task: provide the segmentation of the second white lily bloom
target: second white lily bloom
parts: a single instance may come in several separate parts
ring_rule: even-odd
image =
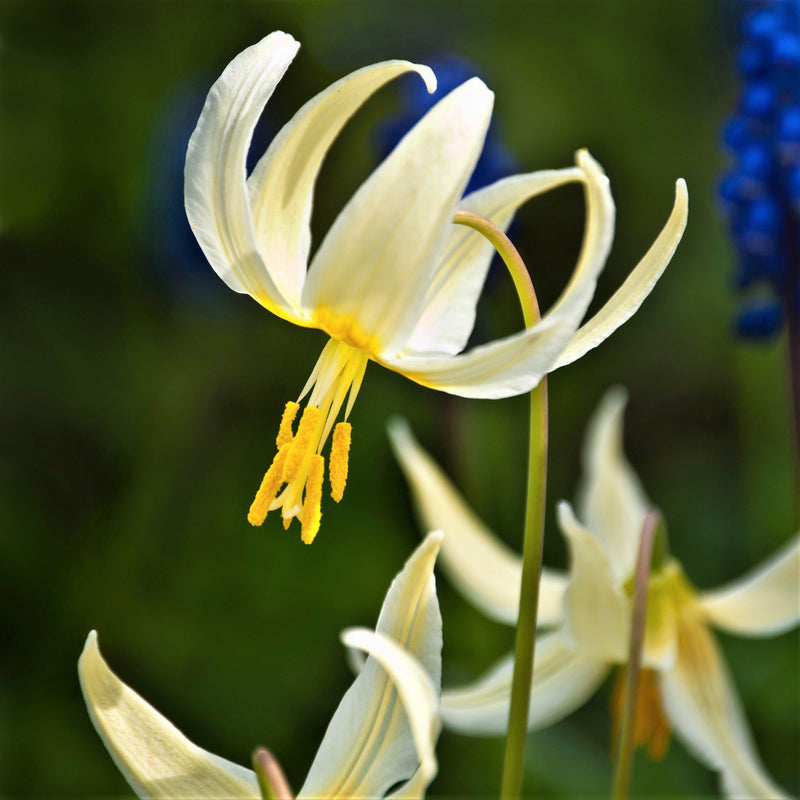
[[[745,636],[767,636],[787,631],[800,621],[800,539],[796,538],[787,547],[748,575],[714,592],[697,591],[686,579],[679,563],[669,556],[655,567],[649,582],[646,629],[635,738],[657,757],[668,745],[670,726],[702,761],[720,773],[724,792],[730,797],[786,797],[766,773],[755,748],[742,708],[710,626]],[[570,573],[543,570],[537,623],[554,629],[537,636],[529,720],[531,730],[553,724],[582,705],[601,684],[613,666],[626,663],[630,632],[632,578],[643,522],[650,505],[622,450],[623,392],[613,391],[605,397],[589,426],[584,453],[585,482],[579,497],[577,517],[567,502],[558,504],[558,521],[570,549]],[[390,431],[395,450],[411,487],[422,523],[445,531],[441,562],[461,592],[489,616],[507,624],[516,624],[522,561],[481,523],[431,458],[419,446],[404,423],[393,423]],[[446,727],[473,735],[501,735],[506,731],[514,657],[510,654],[474,684],[442,693],[442,716]]]
[[[442,625],[432,572],[442,539],[441,533],[431,533],[416,550],[389,588],[374,632],[364,629],[349,629],[342,634],[344,644],[368,654],[362,670],[344,696],[331,721],[298,798],[383,798],[393,786],[392,798],[421,798],[438,771],[434,750],[440,729],[438,707],[441,676]],[[175,726],[114,675],[100,654],[95,632],[90,633],[79,662],[79,678],[90,717],[114,761],[138,797],[159,800],[256,800],[261,796],[254,772],[206,751],[189,741]]]
[[[309,264],[313,188],[327,151],[348,120],[377,89],[404,72],[417,72],[432,92],[437,83],[430,68],[405,61],[387,61],[352,72],[306,103],[277,135],[249,177],[245,162],[254,128],[264,106],[300,47],[290,35],[276,31],[238,55],[213,85],[188,147],[185,175],[185,205],[190,224],[212,267],[232,290],[248,294],[270,312],[299,326],[318,328],[330,337],[298,401],[288,403],[276,442],[277,453],[249,512],[250,523],[260,525],[269,511],[280,508],[285,525],[299,517],[303,541],[311,542],[318,531],[325,466],[322,449],[333,430],[328,479],[334,500],[341,499],[345,486],[351,430],[347,420],[370,359],[431,388],[467,397],[502,398],[529,391],[550,371],[573,361],[604,340],[639,308],[670,260],[686,225],[687,197],[684,181],[677,181],[675,207],[655,243],[609,302],[580,328],[613,240],[615,210],[606,176],[588,152],[578,152],[575,167],[512,176],[461,198],[482,148],[493,105],[493,93],[476,77],[454,90],[429,111],[353,195],[324,238]],[[579,261],[561,297],[540,322],[518,333],[462,353],[474,325],[477,304],[494,250],[478,233],[452,223],[457,208],[474,211],[506,229],[518,207],[532,197],[571,182],[582,183],[586,198],[586,226]],[[302,398],[310,396],[296,431],[292,428]]]

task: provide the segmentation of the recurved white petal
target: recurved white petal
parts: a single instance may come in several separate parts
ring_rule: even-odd
[[[80,682],[91,720],[117,766],[139,798],[161,798],[172,800],[216,800],[239,799],[258,800],[260,794],[255,776],[251,771],[205,751],[191,742],[171,723],[118,678],[108,667],[99,650],[96,633],[91,631],[78,664]]]
[[[342,640],[345,645],[365,651],[388,673],[398,694],[410,728],[419,766],[409,780],[389,796],[393,798],[423,798],[427,787],[436,775],[438,768],[435,756],[435,745],[441,729],[439,714],[439,689],[424,666],[388,636],[361,628],[352,628],[343,633]]]
[[[476,77],[461,85],[433,107],[361,186],[336,219],[312,261],[303,293],[303,306],[316,312],[316,320],[335,333],[336,327],[354,324],[362,335],[374,338],[381,353],[394,354],[399,350],[422,312],[422,303],[437,262],[442,253],[452,216],[481,150],[491,113],[493,94]]]
[[[581,706],[593,694],[608,672],[609,665],[569,646],[560,631],[537,637],[528,724],[529,730],[543,728],[560,720]],[[442,692],[441,713],[445,727],[466,734],[481,736],[497,736],[505,734],[507,727],[514,656],[509,655],[492,668],[485,676],[469,686]]]
[[[393,448],[411,488],[422,530],[442,530],[444,534],[440,558],[449,577],[463,595],[490,617],[508,624],[517,624],[521,575],[521,558],[490,532],[469,507],[435,462],[419,445],[405,420],[394,418],[388,426]],[[542,573],[537,621],[539,625],[553,625],[561,620],[563,595],[566,584],[566,576],[545,568]]]
[[[452,225],[444,252],[425,297],[425,309],[404,346],[411,351],[455,354],[463,349],[474,326],[477,304],[494,252],[492,245],[477,232],[463,225]],[[503,231],[507,229],[519,207],[533,197],[568,183],[585,180],[581,168],[571,167],[567,169],[542,171],[505,178],[466,196],[459,204],[459,209],[472,211],[491,220]]]
[[[623,448],[623,417],[627,396],[625,389],[613,388],[605,394],[587,427],[583,452],[583,480],[578,499],[579,514],[589,530],[599,538],[608,556],[615,576],[623,582],[631,577],[635,565],[642,528],[649,504],[637,476],[626,459]]]
[[[378,361],[423,385],[465,397],[497,399],[530,391],[552,367],[576,330],[591,301],[599,274],[604,266],[613,237],[615,211],[607,178],[598,164],[585,150],[577,154],[578,165],[586,175],[587,224],[581,253],[576,268],[560,298],[540,322],[518,333],[475,348],[461,355],[442,357],[427,357],[402,353],[394,358],[380,354]]]
[[[363,668],[343,698],[330,723],[301,792],[300,796],[334,798],[383,797],[392,786],[413,776],[420,762],[409,718],[392,677],[376,658],[368,658]],[[379,634],[390,638],[422,664],[437,692],[441,677],[441,622],[433,575],[433,568],[443,535],[437,532],[429,535],[417,549],[392,584],[386,596],[376,629]]]
[[[782,798],[787,796],[768,776],[755,748],[740,702],[714,638],[704,623],[694,616],[684,615],[680,622],[678,658],[673,669],[661,673],[661,687],[665,710],[676,732],[704,763],[720,773],[722,788],[725,796],[739,798]]]
[[[569,545],[571,559],[568,584],[564,596],[564,635],[567,640],[574,642],[574,646],[602,661],[619,663],[626,661],[629,649],[631,605],[622,585],[615,577],[607,555],[598,539],[579,523],[568,503],[561,501],[557,508],[559,525]]]
[[[676,184],[676,196],[673,209],[664,228],[648,251],[616,292],[595,315],[578,329],[557,361],[554,369],[570,364],[601,343],[632,316],[650,293],[668,265],[682,237],[688,219],[688,194],[684,179],[679,179]]]
[[[249,294],[269,310],[285,318],[294,318],[258,251],[246,181],[246,157],[255,125],[267,101],[298,50],[300,44],[287,34],[274,32],[236,56],[210,90],[197,125],[188,144],[185,168],[185,197],[186,213],[193,231],[212,267],[232,290]]]
[[[278,288],[294,307],[299,307],[310,245],[310,222],[314,184],[327,151],[348,120],[372,94],[389,81],[405,72],[417,71],[431,91],[435,91],[436,79],[429,67],[396,60],[372,65],[356,71],[336,82],[305,104],[276,136],[254,170],[248,181],[256,233],[263,257]]]
[[[779,634],[797,625],[800,620],[800,537],[795,539],[764,563],[743,577],[719,589],[700,594],[699,604],[713,624],[725,630],[742,635],[763,636]]]

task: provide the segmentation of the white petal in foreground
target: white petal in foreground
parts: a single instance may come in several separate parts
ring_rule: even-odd
[[[365,348],[392,355],[400,349],[421,314],[424,295],[446,241],[453,214],[480,153],[489,122],[494,96],[479,79],[471,79],[446,96],[419,121],[350,199],[329,230],[314,257],[303,292],[303,305],[315,309],[318,324],[334,336],[346,336],[354,323],[370,345]]]
[[[368,662],[373,658],[388,673],[399,696],[410,728],[419,766],[406,784],[391,794],[390,798],[414,798],[423,797],[427,787],[436,775],[438,769],[435,754],[435,746],[441,728],[439,716],[439,690],[424,667],[392,639],[382,634],[364,629],[353,628],[343,632],[342,640],[345,645],[365,651],[369,654]]]
[[[275,32],[236,56],[211,88],[196,128],[189,141],[185,169],[185,195],[186,213],[193,231],[212,267],[232,290],[249,294],[277,316],[296,321],[258,252],[246,180],[246,158],[255,125],[267,101],[297,52],[299,45],[289,34]]]
[[[518,333],[475,348],[461,355],[442,357],[402,356],[391,358],[381,355],[379,362],[421,384],[464,397],[495,399],[513,396],[531,390],[553,366],[565,346],[575,332],[591,301],[598,277],[604,266],[613,239],[615,211],[607,178],[598,164],[586,151],[579,151],[577,160],[586,177],[587,220],[582,249],[576,268],[559,300],[540,322]]]
[[[700,619],[684,615],[680,622],[678,659],[673,669],[661,674],[661,686],[665,710],[676,732],[707,765],[720,773],[724,795],[735,798],[783,798],[788,796],[768,777],[757,753],[738,698],[722,657],[710,631]]]
[[[800,620],[800,538],[796,538],[780,552],[742,578],[717,590],[700,594],[699,603],[713,624],[727,631],[741,635],[762,636],[779,634],[797,625]]]
[[[599,660],[619,663],[626,661],[629,649],[631,610],[630,602],[621,583],[615,579],[609,559],[600,541],[577,521],[568,503],[562,501],[557,508],[559,525],[568,543],[570,551],[569,581],[564,596],[564,635],[577,648]]]
[[[417,71],[431,92],[436,90],[436,79],[429,68],[404,61],[388,61],[360,69],[341,79],[307,102],[278,133],[248,179],[256,233],[262,255],[277,286],[289,303],[299,311],[301,297],[310,245],[310,221],[314,186],[322,163],[331,145],[349,119],[372,94],[389,81],[408,71]]]
[[[614,574],[619,581],[626,581],[632,576],[637,556],[642,528],[649,504],[637,476],[626,459],[623,448],[623,415],[627,397],[625,390],[616,387],[606,393],[588,424],[583,453],[583,482],[579,492],[578,509],[581,519],[592,533],[599,537],[611,563]]]
[[[251,771],[227,761],[200,748],[190,741],[170,722],[113,674],[100,654],[95,631],[89,635],[78,665],[80,682],[91,720],[118,768],[138,797],[171,800],[258,800],[260,794],[255,776]]]
[[[509,624],[517,624],[521,575],[521,558],[490,532],[464,501],[455,488],[432,459],[418,444],[405,421],[395,417],[388,425],[389,435],[396,455],[411,489],[422,530],[441,530],[445,534],[441,551],[441,561],[449,577],[463,595],[491,618]],[[566,584],[565,576],[546,568],[542,570],[537,621],[539,625],[553,625],[561,620],[563,595]]]
[[[392,677],[376,658],[368,658],[355,681],[344,696],[331,721],[300,794],[304,797],[382,797],[396,783],[410,779],[419,766],[419,757],[408,715]],[[441,671],[441,619],[435,592],[433,569],[442,538],[441,533],[432,533],[420,545],[393,582],[387,594],[377,625],[378,633],[395,641],[421,663],[438,692]]]
[[[537,637],[528,725],[529,730],[543,728],[560,720],[584,704],[602,682],[609,669],[609,664],[576,651],[567,644],[559,631]],[[509,655],[492,668],[486,675],[470,686],[442,692],[441,713],[445,727],[469,735],[499,736],[505,734],[507,726],[513,665],[513,656]]]
[[[409,351],[455,354],[464,349],[475,322],[477,304],[495,250],[485,237],[466,226],[453,224],[444,252],[425,296],[425,309],[404,346]],[[584,181],[584,173],[579,167],[557,170],[548,170],[504,178],[463,198],[458,209],[472,211],[489,219],[502,230],[506,230],[518,208],[533,197],[568,183]]]
[[[682,237],[688,218],[688,194],[685,181],[681,179],[676,182],[676,196],[673,209],[665,226],[649,250],[615,293],[597,313],[577,331],[556,363],[554,369],[570,364],[601,343],[634,314],[650,293],[668,265]]]

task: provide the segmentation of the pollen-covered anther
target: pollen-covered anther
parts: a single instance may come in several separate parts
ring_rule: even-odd
[[[271,504],[275,498],[280,487],[283,483],[282,474],[283,476],[284,465],[289,449],[288,445],[283,445],[275,456],[272,463],[265,474],[260,486],[250,507],[247,518],[251,525],[260,526],[264,521],[269,510]]]
[[[289,444],[294,438],[292,427],[300,406],[298,402],[288,401],[285,406],[276,440],[276,445],[279,450],[286,444]]]
[[[313,406],[307,406],[304,410],[295,436],[290,445],[283,469],[283,481],[288,483],[294,480],[307,452],[312,442],[312,438],[317,426],[320,410]]]
[[[331,488],[331,496],[337,503],[342,499],[347,480],[352,428],[351,424],[347,422],[340,422],[335,427],[333,433],[330,456],[329,477]]]
[[[306,544],[311,544],[316,536],[320,526],[321,516],[322,487],[324,475],[324,458],[316,453],[312,458],[306,485],[305,498],[301,514],[301,540]]]
[[[652,760],[660,760],[664,758],[668,750],[671,738],[671,727],[662,706],[656,673],[651,669],[644,668],[640,672],[636,695],[636,708],[633,724],[633,743],[636,748],[644,746],[647,756]],[[625,669],[620,667],[611,698],[611,708],[613,724],[613,739],[615,746],[618,739],[625,698]]]

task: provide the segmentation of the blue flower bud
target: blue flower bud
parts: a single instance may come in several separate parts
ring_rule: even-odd
[[[771,59],[776,66],[783,68],[794,68],[800,66],[800,36],[792,32],[784,31],[780,31],[773,38],[770,43],[770,47]]]
[[[742,30],[745,38],[760,41],[764,41],[770,39],[775,32],[781,27],[782,21],[782,15],[773,9],[759,9],[744,17],[742,25]]]
[[[744,87],[741,98],[740,105],[742,112],[746,117],[762,121],[769,120],[775,112],[778,100],[778,92],[775,86],[766,81],[754,81]]]
[[[770,298],[766,300],[754,301],[741,309],[738,314],[734,324],[736,333],[742,337],[760,340],[767,340],[773,338],[780,330],[783,324],[783,311],[780,304],[774,299]]]
[[[768,182],[772,176],[774,171],[773,156],[768,146],[761,142],[751,142],[742,149],[739,160],[739,169],[742,175],[749,180],[763,184]]]
[[[762,256],[770,256],[776,252],[782,231],[783,223],[782,208],[771,196],[763,196],[752,201],[745,211],[741,234],[742,247],[750,254]]]
[[[739,72],[745,78],[753,78],[761,76],[766,69],[769,63],[768,53],[765,48],[758,43],[754,42],[745,42],[739,49],[737,53],[736,61]]]
[[[723,140],[727,147],[735,154],[745,146],[753,141],[753,139],[750,129],[750,125],[746,119],[740,116],[733,116],[726,124],[723,131]]]

